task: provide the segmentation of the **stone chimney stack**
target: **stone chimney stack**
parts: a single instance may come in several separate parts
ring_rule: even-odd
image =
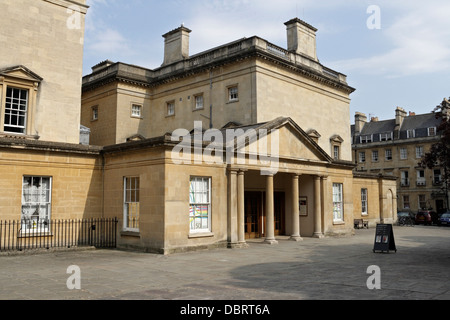
[[[308,57],[316,61],[318,61],[316,50],[316,35],[317,29],[305,22],[297,18],[294,18],[285,23],[287,30],[287,34],[288,50]]]
[[[367,121],[367,118],[365,114],[358,112],[356,112],[355,117],[355,133],[360,133],[362,130],[364,126]]]
[[[398,126],[398,131],[402,125],[404,119],[407,115],[407,112],[403,109],[399,107],[397,107],[396,112],[396,116],[395,121],[396,129]]]
[[[165,39],[164,56],[164,60],[163,65],[167,65],[176,62],[189,58],[189,35],[191,30],[181,25],[180,27],[169,32],[163,35]]]

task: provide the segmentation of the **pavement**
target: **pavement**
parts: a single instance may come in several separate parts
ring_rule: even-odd
[[[450,227],[424,226],[405,227],[393,226],[397,252],[373,252],[376,228],[356,230],[354,236],[318,239],[305,237],[301,242],[290,241],[285,237],[279,237],[277,245],[269,245],[257,240],[249,242],[248,248],[203,250],[166,256],[146,253],[111,250],[93,250],[59,251],[35,254],[0,255],[0,300],[198,300],[256,301],[339,300],[450,300]],[[378,269],[367,269],[375,265]]]

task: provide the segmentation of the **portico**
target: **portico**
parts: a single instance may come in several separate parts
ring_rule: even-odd
[[[323,229],[323,203],[326,178],[307,174],[284,172],[274,174],[260,175],[258,171],[245,169],[228,168],[228,179],[229,183],[228,196],[230,206],[228,212],[229,229],[228,242],[228,247],[245,247],[247,239],[258,238],[264,239],[264,243],[275,246],[278,242],[276,236],[280,235],[289,236],[291,241],[302,241],[304,236],[321,238],[324,236]],[[302,204],[305,208],[300,212],[300,196],[305,200]]]

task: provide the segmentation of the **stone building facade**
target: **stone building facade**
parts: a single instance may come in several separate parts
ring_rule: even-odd
[[[293,239],[353,233],[354,218],[363,218],[373,225],[378,222],[391,222],[395,219],[396,195],[395,179],[370,175],[353,176],[349,114],[350,94],[355,90],[346,83],[346,76],[319,64],[316,52],[315,38],[317,29],[296,18],[286,22],[288,51],[258,37],[243,39],[194,55],[189,55],[190,30],[182,26],[164,35],[164,60],[160,68],[152,70],[120,62],[104,61],[93,67],[92,73],[83,77],[82,124],[91,130],[91,144],[103,146],[105,178],[105,202],[109,204],[108,214],[122,217],[120,246],[144,248],[163,253],[214,245],[243,246],[249,238],[264,238],[267,243],[275,243],[277,235],[286,235]],[[196,148],[195,135],[207,136],[216,144],[214,161],[196,160],[196,155],[188,153],[174,156],[172,152],[179,141],[173,135],[180,131]],[[276,139],[276,168],[272,173],[258,157],[259,145],[264,142],[260,130],[270,133],[267,139]],[[139,185],[139,201],[124,205],[124,187],[130,182]],[[371,215],[361,217],[361,212],[354,213],[354,208],[361,205],[361,188],[366,189]],[[227,150],[237,150],[241,136],[248,137],[240,163],[237,153],[228,158]],[[191,199],[199,185],[209,198],[198,207]],[[208,143],[201,139],[196,149],[211,156]],[[233,131],[236,144],[226,138],[226,131]],[[221,133],[220,138],[212,140],[210,136]],[[249,132],[254,132],[255,139],[251,140]]]
[[[355,90],[347,84],[345,75],[326,68],[318,62],[315,45],[315,28],[297,18],[287,22],[288,50],[280,48],[258,37],[239,40],[193,56],[189,55],[189,30],[183,26],[165,34],[164,60],[160,68],[150,70],[122,63],[103,62],[94,67],[91,75],[81,78],[84,29],[85,1],[47,0],[6,0],[0,6],[1,21],[10,21],[0,32],[0,38],[15,46],[0,48],[0,100],[2,104],[0,135],[0,184],[5,192],[1,194],[0,220],[40,219],[77,219],[93,217],[117,217],[119,230],[117,244],[121,247],[165,254],[207,247],[245,247],[247,239],[260,238],[273,245],[282,234],[298,241],[305,237],[319,237],[353,233],[353,219],[362,216],[354,210],[362,200],[355,196],[367,185],[370,210],[369,220],[373,223],[393,221],[396,195],[395,180],[378,176],[353,174],[349,112],[350,94]]]
[[[430,150],[431,145],[437,142],[440,138],[437,130],[441,120],[436,118],[435,113],[421,114],[408,113],[403,109],[398,107],[395,111],[396,118],[380,121],[376,118],[368,120],[364,114],[356,113],[355,118],[355,123],[352,127],[353,141],[353,156],[357,172],[364,173],[382,174],[397,177],[398,211],[407,211],[416,212],[422,209],[429,209],[439,212],[445,211],[447,207],[447,202],[442,180],[443,170],[439,167],[430,169],[419,166],[422,156]]]

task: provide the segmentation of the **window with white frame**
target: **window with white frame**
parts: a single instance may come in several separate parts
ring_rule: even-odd
[[[389,133],[381,133],[380,136],[380,141],[388,141],[392,140],[392,132],[387,132]]]
[[[378,150],[374,150],[373,152],[372,150],[372,161],[374,162],[378,162],[379,157],[378,154]]]
[[[124,216],[123,229],[126,231],[139,231],[140,211],[140,177],[124,177],[124,205],[123,212]]]
[[[402,160],[406,160],[408,157],[407,152],[407,148],[400,148],[400,159]]]
[[[433,183],[437,185],[442,183],[442,176],[441,169],[434,169],[433,172]]]
[[[166,115],[169,116],[174,116],[175,114],[175,102],[173,101],[169,102],[168,101],[167,106]]]
[[[407,130],[407,136],[408,140],[410,138],[414,138],[415,136],[415,130],[413,129],[409,129],[411,130]]]
[[[360,136],[360,143],[364,144],[365,143],[371,143],[372,141],[372,135],[362,135],[364,136]]]
[[[425,171],[423,170],[417,170],[417,185],[420,186],[424,186],[426,183],[425,175]]]
[[[428,136],[435,136],[436,134],[436,127],[432,127],[428,128]]]
[[[392,160],[392,150],[390,149],[386,149],[385,152],[385,159],[389,161],[390,160]]]
[[[343,221],[343,184],[338,183],[334,183],[336,184],[333,184],[333,220],[336,221]]]
[[[409,209],[410,207],[410,200],[409,195],[403,195],[403,208],[405,209]]]
[[[230,102],[235,101],[237,101],[239,97],[238,92],[238,88],[237,86],[233,86],[228,88],[228,99]]]
[[[98,120],[99,116],[98,106],[93,106],[91,109],[91,115],[92,113],[91,120],[93,121]]]
[[[190,233],[194,233],[211,232],[211,178],[207,177],[191,177],[190,181],[189,200],[189,227]]]
[[[28,109],[28,90],[18,88],[10,87],[8,86],[6,90],[5,108],[4,115],[4,131],[7,132],[26,134],[27,113]]]
[[[52,179],[51,177],[34,176],[23,176],[22,193],[22,212],[21,216],[22,224],[22,231],[43,230],[48,230],[49,223],[51,216],[51,201]]]
[[[131,116],[137,118],[141,118],[142,116],[142,105],[136,104],[132,104],[131,111]]]
[[[334,159],[337,160],[341,159],[340,158],[340,147],[335,145],[336,146],[333,146]]]
[[[360,152],[359,155],[359,162],[361,163],[365,163],[366,159],[365,152]]]
[[[422,158],[423,154],[424,154],[424,150],[422,146],[418,146],[417,148],[416,146],[416,158]]]
[[[409,172],[407,171],[401,171],[401,186],[409,186]]]
[[[418,201],[419,209],[426,209],[427,206],[426,197],[425,195],[419,195],[418,197]]]
[[[361,190],[361,211],[363,215],[367,215],[368,213],[368,190],[364,188],[362,189]]]
[[[205,108],[204,107],[204,100],[203,95],[196,95],[194,98],[194,104],[195,102],[194,109],[196,110]]]

